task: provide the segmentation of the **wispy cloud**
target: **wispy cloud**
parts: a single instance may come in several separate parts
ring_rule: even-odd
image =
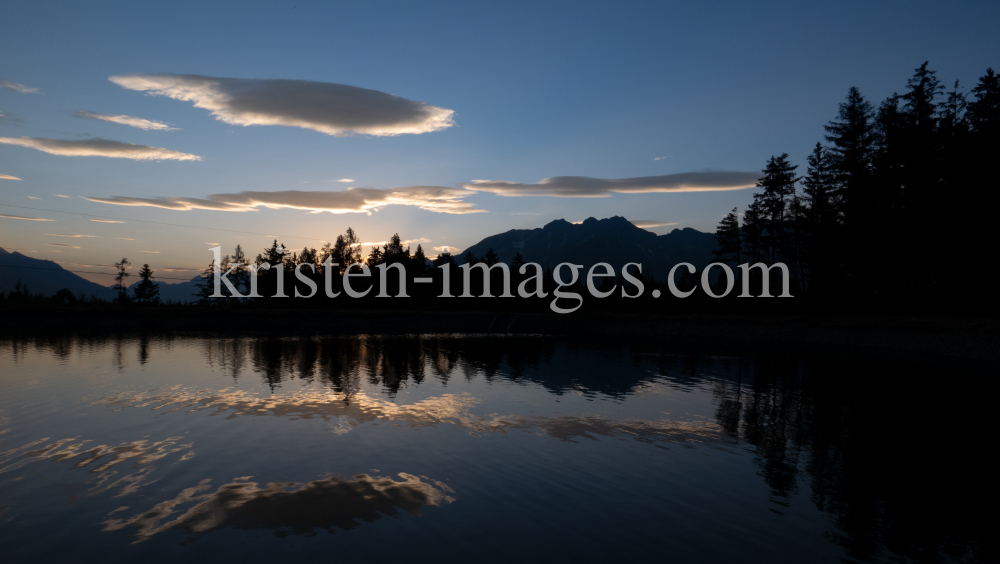
[[[678,225],[678,222],[666,222],[654,220],[630,220],[631,223],[637,227],[645,229],[656,227]]]
[[[23,180],[20,178],[9,175],[4,174],[0,174],[0,179],[15,180]]]
[[[488,192],[503,196],[599,197],[607,197],[614,193],[692,192],[735,190],[754,186],[759,175],[757,172],[689,172],[668,175],[615,179],[606,179],[576,176],[564,176],[548,178],[533,184],[493,180],[474,180],[461,186],[469,190]]]
[[[61,234],[49,233],[48,236],[55,236],[75,238],[94,238],[97,237],[92,235],[74,234]]]
[[[336,180],[336,182],[345,183],[351,183],[356,181],[354,179],[346,178],[342,178],[344,179],[340,179]]]
[[[73,115],[78,118],[85,119],[105,121],[129,126],[144,130],[174,131],[178,129],[169,126],[168,124],[127,115],[109,115],[86,111],[76,111]]]
[[[31,196],[27,196],[28,199],[41,200],[42,198]]]
[[[160,251],[153,251],[139,250],[141,251],[136,251],[141,253],[156,254],[160,254]]]
[[[58,194],[54,194],[52,195],[58,197],[63,198],[67,198],[71,199],[73,197],[66,195]]]
[[[335,136],[349,135],[353,133],[380,136],[426,133],[452,127],[454,111],[378,91],[340,84],[299,80],[222,78],[194,75],[156,74],[134,74],[109,77],[111,81],[125,88],[194,103],[195,107],[209,110],[216,119],[234,125],[278,125],[304,128]]]
[[[42,218],[21,216],[15,215],[0,214],[0,218],[5,218],[26,220],[35,221],[54,221],[54,220]]]
[[[121,142],[98,138],[79,140],[69,140],[27,137],[13,138],[0,137],[0,143],[15,145],[36,149],[50,154],[64,156],[95,156],[136,160],[163,160],[196,161],[203,160],[198,156],[161,148]]]
[[[90,219],[90,221],[95,222],[101,223],[118,224],[122,224],[126,222],[122,221],[115,220],[99,219]]]
[[[362,188],[350,188],[340,191],[299,191],[245,192],[209,195],[205,198],[173,197],[145,198],[114,196],[108,198],[90,197],[84,198],[94,202],[130,206],[146,206],[177,210],[203,209],[208,210],[246,212],[262,207],[274,209],[286,208],[305,210],[313,213],[328,212],[336,214],[349,213],[370,213],[390,205],[400,205],[413,206],[426,211],[454,214],[486,212],[461,199],[475,193],[462,189],[433,186],[414,186],[388,189]]]
[[[51,246],[59,247],[76,249],[80,249],[82,247],[72,245],[55,243],[46,243],[46,245]]]
[[[65,261],[54,261],[62,265],[67,265],[75,267],[94,268],[115,268],[114,265],[106,264],[94,264],[80,263],[76,263]]]
[[[663,160],[668,158],[672,158],[674,156],[660,156],[662,157],[657,157],[653,158],[654,161],[658,161]]]
[[[437,246],[432,248],[433,250],[444,253],[445,252],[454,254],[462,250],[458,247],[447,245],[443,246]]]
[[[0,80],[0,88],[9,89],[17,92],[24,93],[37,93],[39,89],[26,86],[22,84],[17,83],[7,80]]]

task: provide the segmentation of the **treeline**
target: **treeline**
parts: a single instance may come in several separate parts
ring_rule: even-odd
[[[32,293],[28,285],[18,281],[14,289],[8,292],[0,292],[0,306],[45,305],[74,305],[86,303],[107,303],[95,298],[86,296],[82,294],[76,295],[70,290],[66,288],[60,290],[51,296],[37,293]]]
[[[996,304],[995,294],[986,288],[988,249],[995,213],[989,197],[995,185],[993,168],[1000,150],[1000,80],[991,68],[968,93],[956,82],[948,91],[925,62],[907,83],[904,94],[894,93],[876,107],[856,88],[851,88],[836,117],[825,126],[826,133],[808,157],[803,175],[785,154],[773,157],[766,164],[751,203],[741,214],[734,208],[717,226],[718,259],[733,265],[744,262],[786,263],[790,270],[794,295],[815,303],[920,307],[928,303],[946,306]]]
[[[220,256],[219,269],[233,288],[218,279],[221,297],[213,297],[216,284],[216,261],[212,260],[205,268],[197,297],[202,304],[221,306],[267,302],[273,306],[276,300],[288,297],[288,307],[314,306],[321,303],[334,307],[371,307],[375,304],[391,308],[426,308],[456,310],[499,308],[517,310],[548,309],[554,292],[559,286],[551,270],[541,272],[540,283],[528,281],[527,287],[534,297],[491,305],[482,300],[454,299],[440,298],[446,291],[457,298],[466,291],[465,274],[460,265],[485,265],[486,273],[474,268],[469,276],[468,293],[476,297],[502,297],[506,287],[513,296],[518,296],[518,287],[536,273],[533,267],[523,274],[519,271],[526,261],[519,252],[506,267],[508,282],[502,269],[492,267],[501,263],[492,248],[481,258],[468,253],[457,258],[447,251],[430,260],[419,243],[415,250],[403,245],[397,232],[386,243],[372,247],[367,255],[362,254],[360,239],[351,227],[344,234],[320,249],[306,247],[299,251],[288,251],[276,239],[250,262],[239,244],[233,254]],[[604,291],[629,284],[619,276],[604,279],[599,288]],[[564,289],[568,292],[587,293],[585,282],[582,276],[576,283]],[[256,293],[261,297],[247,298],[252,292],[252,269],[257,271]],[[633,275],[642,282],[656,286],[656,281],[635,271]],[[350,292],[345,291],[344,278],[352,264]],[[407,300],[386,300],[378,298],[401,297],[405,293]],[[627,292],[635,295],[639,289],[632,284]],[[386,280],[384,291],[381,282],[383,266]],[[433,306],[426,302],[434,298]]]

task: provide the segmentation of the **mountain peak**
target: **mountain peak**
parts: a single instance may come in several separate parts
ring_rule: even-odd
[[[510,263],[516,253],[520,252],[526,261],[539,263],[543,268],[551,268],[560,263],[567,262],[588,266],[598,262],[605,262],[618,269],[626,262],[638,262],[645,266],[644,272],[649,272],[660,278],[665,277],[670,267],[679,262],[689,262],[698,266],[703,266],[713,261],[712,251],[716,245],[714,235],[690,229],[676,230],[669,236],[656,234],[638,227],[624,217],[615,216],[602,219],[589,217],[576,225],[563,219],[552,220],[541,229],[515,229],[487,237],[465,250],[465,254],[482,258],[491,248],[502,262]]]
[[[32,258],[17,252],[10,252],[5,249],[0,249],[0,292],[11,292],[19,282],[26,285],[30,292],[45,295],[51,295],[63,288],[69,289],[74,294],[95,295],[108,299],[113,297],[110,290],[64,269],[61,265],[50,260]]]
[[[556,219],[543,226],[543,229],[558,229],[562,228],[571,227],[573,224],[569,222],[564,219]]]

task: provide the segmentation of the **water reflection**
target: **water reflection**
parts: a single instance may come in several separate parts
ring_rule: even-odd
[[[526,369],[538,366],[541,361],[550,357],[553,343],[546,339],[535,339],[532,347],[522,348],[518,339],[497,339],[487,345],[480,339],[469,340],[420,336],[405,338],[396,337],[363,336],[356,338],[262,338],[258,339],[226,338],[204,339],[203,353],[209,365],[222,367],[236,380],[249,368],[259,375],[275,390],[284,381],[295,379],[311,382],[317,380],[349,395],[359,390],[363,381],[380,385],[391,399],[404,385],[421,383],[429,374],[445,382],[459,370],[465,378],[481,375],[488,381],[500,374],[516,380]]]
[[[150,443],[146,440],[139,440],[114,446],[98,445],[83,449],[92,441],[75,438],[60,439],[47,444],[51,438],[44,438],[0,453],[0,474],[17,470],[32,462],[43,460],[50,460],[59,462],[81,457],[72,467],[76,469],[84,468],[106,457],[110,457],[89,470],[90,473],[101,473],[119,464],[131,461],[134,468],[138,468],[182,450],[192,448],[192,443],[176,444],[184,438],[178,436]],[[42,444],[41,448],[27,450]]]
[[[437,336],[333,338],[126,336],[67,336],[6,337],[0,347],[15,363],[32,351],[43,351],[64,363],[83,351],[110,350],[113,368],[124,371],[130,362],[153,365],[179,346],[195,347],[205,365],[224,372],[234,386],[221,389],[175,385],[140,391],[116,391],[93,401],[104,411],[150,410],[156,415],[193,413],[231,420],[243,418],[320,419],[337,423],[336,432],[349,433],[358,426],[385,420],[408,429],[450,426],[476,435],[526,433],[587,445],[590,440],[617,439],[658,447],[709,447],[748,455],[770,493],[770,511],[785,519],[793,499],[806,498],[833,526],[827,537],[854,560],[993,561],[1000,559],[990,514],[997,500],[989,438],[995,425],[993,398],[998,384],[963,374],[946,365],[835,356],[720,354],[715,350],[688,352],[666,344],[563,341],[543,338],[466,338]],[[108,520],[107,529],[136,528],[138,541],[166,530],[182,529],[199,533],[222,527],[269,528],[281,533],[305,534],[315,529],[346,528],[398,509],[415,513],[423,506],[449,502],[443,485],[403,475],[403,482],[360,475],[349,481],[325,478],[302,484],[228,483],[211,493],[206,481],[134,517]],[[36,460],[73,460],[103,477],[93,487],[135,488],[145,477],[145,463],[189,447],[178,436],[161,441],[89,446],[78,440],[38,441],[0,454],[0,475]],[[526,385],[557,399],[572,394],[623,408],[615,415],[597,408],[586,414],[523,411],[487,412],[482,395],[447,390],[456,380]],[[707,411],[682,417],[663,413],[630,417],[626,408],[637,398],[665,391],[706,398]],[[431,390],[430,396],[406,404],[400,399],[408,386]],[[136,464],[133,474],[115,480],[112,467],[128,460]],[[265,385],[263,394],[246,389],[248,381]]]
[[[586,416],[546,416],[511,414],[477,415],[472,411],[481,401],[468,393],[442,395],[403,405],[357,392],[351,395],[343,392],[308,390],[259,397],[245,391],[233,389],[215,390],[188,390],[176,387],[170,390],[141,392],[123,392],[97,400],[94,404],[107,406],[112,409],[142,408],[169,413],[180,411],[194,412],[209,410],[211,415],[225,415],[226,420],[241,417],[287,417],[293,419],[321,419],[325,421],[341,420],[343,424],[334,431],[341,435],[360,423],[384,420],[415,429],[441,424],[456,425],[472,433],[506,433],[514,431],[539,431],[550,437],[568,441],[601,437],[625,438],[647,442],[730,444],[734,443],[714,421],[687,421],[630,419],[621,421],[598,415]]]
[[[372,523],[383,515],[395,516],[398,508],[418,516],[422,507],[453,502],[448,486],[435,480],[422,481],[419,477],[400,472],[402,480],[398,482],[388,477],[371,477],[365,474],[355,475],[351,481],[330,477],[301,484],[292,482],[272,483],[260,488],[256,482],[236,481],[222,485],[213,493],[200,493],[210,489],[210,480],[204,480],[196,486],[184,490],[174,498],[157,504],[153,508],[125,519],[110,519],[105,522],[105,530],[112,531],[130,527],[136,528],[135,542],[142,542],[159,533],[181,529],[200,535],[225,526],[243,530],[272,529],[277,536],[298,535],[313,535],[318,528],[333,534],[335,528],[350,529],[360,525],[359,520]],[[180,509],[191,503],[195,504],[186,510]]]

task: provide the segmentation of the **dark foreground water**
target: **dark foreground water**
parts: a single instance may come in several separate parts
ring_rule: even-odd
[[[60,337],[0,338],[0,561],[15,562],[520,562],[687,562],[996,561],[997,388],[990,374],[928,361],[832,355],[689,350],[665,344],[579,342],[542,337],[215,338],[202,336]]]

